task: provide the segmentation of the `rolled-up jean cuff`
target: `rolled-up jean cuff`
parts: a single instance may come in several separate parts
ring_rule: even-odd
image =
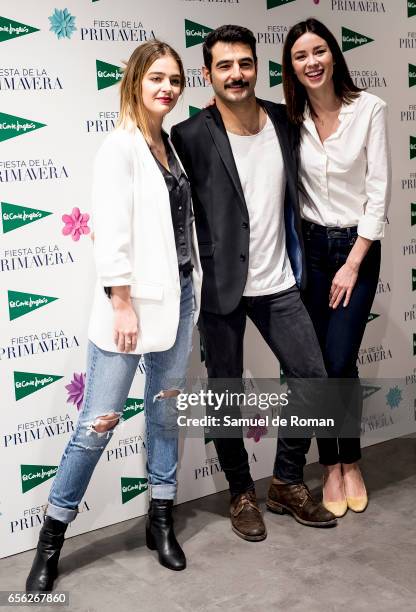
[[[176,495],[176,485],[168,484],[161,484],[157,485],[149,485],[150,498],[159,499],[174,499]]]
[[[50,503],[49,502],[46,511],[46,515],[54,519],[67,524],[73,521],[76,517],[78,513],[78,509],[72,509],[60,507]]]

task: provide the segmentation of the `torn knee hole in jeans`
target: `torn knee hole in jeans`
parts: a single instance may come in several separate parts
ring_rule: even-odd
[[[101,436],[109,432],[114,429],[119,422],[121,415],[113,412],[109,414],[98,416],[92,423],[87,426],[87,435],[92,435],[90,434],[95,433]]]
[[[181,393],[181,389],[171,389],[167,390],[162,390],[154,396],[153,401],[166,399],[176,397]]]

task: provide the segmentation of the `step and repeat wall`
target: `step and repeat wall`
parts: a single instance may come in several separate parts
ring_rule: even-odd
[[[366,413],[363,425],[364,443],[375,441],[366,435],[377,430],[386,438],[398,435],[397,414],[406,415],[409,430],[414,431],[415,400],[410,390],[416,379],[416,96],[416,0],[353,1],[341,0],[41,0],[0,1],[0,179],[1,225],[0,264],[1,473],[0,490],[0,558],[35,547],[48,493],[64,448],[74,428],[83,400],[87,338],[86,331],[95,277],[92,258],[90,196],[93,158],[104,137],[114,128],[118,114],[118,86],[124,63],[139,43],[156,37],[171,43],[183,57],[187,85],[182,98],[166,121],[167,128],[201,108],[213,94],[202,76],[202,41],[212,29],[229,22],[251,27],[258,41],[258,96],[276,101],[282,100],[281,52],[290,25],[312,15],[328,24],[342,46],[354,81],[388,102],[393,162],[393,195],[383,247],[382,269],[376,298],[359,355],[360,374],[380,379],[366,388]],[[71,536],[144,514],[147,508],[143,402],[144,367],[140,365],[124,409],[124,416],[101,459],[81,505],[79,517],[68,529]],[[181,441],[178,503],[226,488],[212,441],[202,437]],[[246,336],[246,377],[279,377],[279,365],[250,324]],[[254,478],[270,476],[276,441],[252,430],[247,445]],[[191,374],[203,374],[196,332]],[[386,390],[381,378],[400,379]]]

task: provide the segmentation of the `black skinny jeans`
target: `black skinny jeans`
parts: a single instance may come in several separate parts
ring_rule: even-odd
[[[329,307],[329,294],[332,281],[336,273],[344,264],[357,238],[357,228],[328,228],[304,221],[303,226],[307,267],[307,289],[303,297],[316,331],[323,355],[327,372],[330,378],[348,379],[338,395],[340,406],[335,407],[344,411],[345,421],[345,437],[331,438],[317,438],[320,464],[353,463],[361,458],[360,438],[360,430],[362,411],[362,391],[359,381],[357,363],[358,354],[378,283],[380,266],[380,241],[374,241],[360,267],[358,278],[347,307],[343,307],[342,303],[334,310]]]
[[[327,380],[322,356],[312,323],[296,286],[278,293],[264,296],[242,298],[237,308],[229,314],[222,315],[201,311],[198,325],[205,353],[205,360],[211,389],[223,391],[224,382],[229,392],[242,392],[243,356],[243,343],[247,316],[251,319],[270,348],[279,360],[287,378],[299,380],[300,384],[295,387],[289,408],[303,416],[313,413],[316,405],[315,397],[317,393],[316,385],[308,385],[308,379]],[[224,438],[213,436],[219,460],[229,484],[231,495],[237,495],[255,487],[250,472],[247,454],[242,437]],[[303,469],[311,440],[312,433],[304,437],[292,437],[279,435],[273,473],[277,478],[287,483],[297,484],[303,482]],[[300,379],[306,379],[303,385]]]

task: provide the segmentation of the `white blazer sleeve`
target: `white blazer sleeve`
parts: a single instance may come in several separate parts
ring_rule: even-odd
[[[113,133],[104,142],[97,154],[94,166],[92,200],[92,205],[94,232],[94,256],[99,280],[103,286],[114,286],[131,285],[133,281],[133,271],[131,250],[132,246],[133,183],[133,159],[131,149],[128,141]]]

